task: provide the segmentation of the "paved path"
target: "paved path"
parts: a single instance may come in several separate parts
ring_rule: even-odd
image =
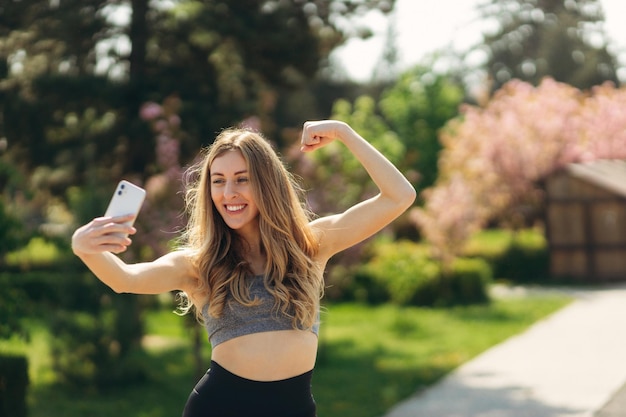
[[[415,395],[391,410],[385,417],[626,417],[626,350],[626,285],[603,289],[574,291],[575,301],[563,309],[534,325],[525,332],[492,348],[460,367],[434,386]]]
[[[595,414],[595,417],[624,417],[626,414],[626,385],[624,385],[619,391],[600,411]]]

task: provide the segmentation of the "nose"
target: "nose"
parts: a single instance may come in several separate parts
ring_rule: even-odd
[[[228,199],[230,199],[235,198],[238,194],[235,183],[231,181],[227,181],[225,185],[224,192],[224,197]]]

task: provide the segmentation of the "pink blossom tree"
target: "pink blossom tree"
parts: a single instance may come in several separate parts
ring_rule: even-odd
[[[466,106],[462,108],[461,115],[447,124],[440,137],[444,148],[440,156],[440,176],[435,186],[424,192],[425,205],[412,211],[411,216],[426,239],[432,243],[439,257],[447,261],[458,254],[467,238],[491,221],[507,221],[514,226],[519,225],[530,208],[538,207],[542,200],[541,180],[570,163],[590,161],[605,158],[626,158],[626,89],[617,89],[608,83],[585,93],[571,86],[546,78],[538,87],[516,80],[506,83],[484,107]]]

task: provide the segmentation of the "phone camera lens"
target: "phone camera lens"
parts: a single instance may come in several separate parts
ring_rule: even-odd
[[[117,194],[120,195],[122,195],[122,191],[120,189]]]
[[[125,184],[122,184],[121,187],[121,189],[124,189],[125,188]]]

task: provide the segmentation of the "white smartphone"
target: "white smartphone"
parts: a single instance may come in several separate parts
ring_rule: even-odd
[[[134,214],[136,219],[144,201],[146,192],[140,187],[125,180],[121,180],[118,184],[109,204],[104,216],[107,217],[113,217]],[[131,226],[134,224],[134,219],[126,223]]]

